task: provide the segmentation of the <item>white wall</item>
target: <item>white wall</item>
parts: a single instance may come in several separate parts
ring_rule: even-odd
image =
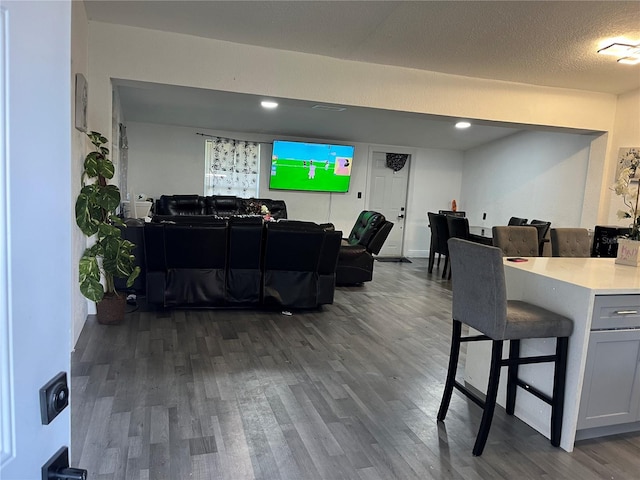
[[[259,197],[286,200],[289,218],[320,222],[333,222],[338,229],[351,228],[357,215],[365,207],[365,198],[357,199],[357,191],[366,191],[367,161],[367,145],[356,144],[350,189],[348,193],[296,192],[268,189],[273,135],[252,134],[133,122],[127,122],[129,145],[129,190],[133,193],[143,193],[156,199],[163,194],[203,194],[204,162],[204,145],[206,138],[196,133],[259,142],[261,155]],[[278,137],[287,140],[307,140],[317,142],[323,140],[288,137]]]
[[[463,153],[459,151],[432,149],[419,149],[414,160],[412,157],[411,171],[409,183],[409,196],[405,222],[404,255],[410,257],[427,257],[431,236],[428,226],[427,211],[450,210],[451,201],[455,199],[459,210],[464,210],[464,205],[461,201],[461,183],[463,175]]]
[[[71,5],[72,17],[71,22],[71,100],[71,111],[75,113],[75,77],[78,72],[88,78],[88,25],[84,2],[73,1]],[[81,295],[79,287],[78,262],[87,244],[87,239],[74,222],[72,226],[72,282],[73,286],[72,293],[73,300],[72,305],[72,346],[76,343],[89,312],[89,302]],[[81,187],[80,171],[82,171],[84,159],[90,145],[84,132],[74,129],[75,119],[72,114],[70,129],[71,133],[72,157],[71,177],[72,199],[73,205]]]
[[[554,227],[578,227],[593,228],[593,225],[581,225],[582,212],[592,136],[558,133],[522,132],[465,152],[462,185],[462,196],[459,208],[466,211],[472,225],[483,225],[489,227],[495,225],[506,225],[511,216],[550,221]],[[482,215],[485,211],[488,215],[483,224]]]
[[[315,55],[250,46],[178,34],[118,25],[90,22],[89,36],[90,62],[89,122],[106,133],[110,130],[111,79],[126,79],[333,103],[523,124],[573,128],[604,132],[613,132],[617,99],[614,95],[472,78],[404,68],[348,61]],[[593,161],[588,173],[588,212],[594,211],[591,204],[596,196],[598,207],[611,194],[601,183],[603,168],[610,168],[613,148],[609,138],[601,136],[599,149],[592,149]],[[633,116],[640,114],[637,106],[626,113]],[[605,213],[600,210],[592,217],[604,217]],[[599,182],[601,186],[600,191],[591,191]]]
[[[128,150],[128,193],[143,194],[157,199],[161,194],[203,194],[204,186],[204,146],[205,138],[195,134],[205,130],[132,122],[127,122]]]
[[[612,136],[610,160],[606,176],[603,181],[605,188],[609,188],[615,181],[615,174],[618,150],[622,147],[640,147],[640,89],[622,95],[618,98],[615,122],[615,128]],[[629,219],[623,220],[619,220],[616,214],[619,209],[626,209],[623,204],[620,197],[612,195],[606,198],[607,202],[603,201],[605,211],[607,211],[609,220],[608,224],[626,226],[629,224]]]
[[[347,235],[361,210],[368,208],[370,161],[370,151],[399,151],[399,147],[356,143],[350,188],[348,193],[297,192],[268,189],[272,136],[268,135],[217,131],[184,127],[128,122],[127,129],[129,144],[129,190],[134,193],[144,193],[154,198],[164,194],[203,194],[204,146],[205,138],[197,133],[261,142],[261,170],[259,190],[260,197],[286,200],[289,218],[319,222],[332,222]],[[409,185],[404,250],[406,256],[426,256],[429,243],[426,215],[428,209],[447,209],[452,198],[459,198],[462,173],[462,152],[431,149],[413,149]],[[303,138],[281,137],[287,140],[312,140]],[[358,192],[362,192],[362,198],[358,199]]]
[[[145,81],[341,104],[538,125],[557,126],[608,131],[613,127],[616,97],[607,94],[495,81],[411,69],[335,59],[327,57],[232,43],[179,34],[90,21],[90,69],[92,94],[90,98],[93,125],[109,121],[110,95],[110,78]]]

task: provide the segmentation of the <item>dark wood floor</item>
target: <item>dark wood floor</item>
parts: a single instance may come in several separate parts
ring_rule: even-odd
[[[640,433],[579,442],[573,454],[551,447],[547,439],[498,408],[483,457],[472,457],[471,450],[480,416],[479,408],[455,392],[445,424],[437,424],[436,416],[445,377],[450,331],[450,283],[428,273],[426,260],[414,258],[413,263],[376,262],[374,280],[360,287],[338,287],[334,304],[313,312],[295,312],[289,317],[279,312],[178,310],[167,312],[134,311],[121,326],[102,326],[89,318],[72,356],[72,465],[88,469],[90,480],[143,479],[157,480],[252,479],[543,479],[640,479]]]

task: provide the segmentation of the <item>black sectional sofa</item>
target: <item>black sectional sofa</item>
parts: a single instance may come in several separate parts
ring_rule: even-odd
[[[155,202],[153,219],[155,222],[172,221],[183,223],[198,223],[208,222],[207,218],[191,218],[205,216],[223,217],[225,218],[240,215],[260,214],[260,206],[265,205],[269,210],[272,219],[287,219],[287,212],[286,203],[282,200],[275,200],[262,198],[252,198],[246,199],[233,196],[214,195],[209,196],[194,195],[163,195]],[[187,218],[170,218],[172,217],[189,217]]]
[[[164,307],[244,307],[312,308],[333,302],[337,262],[342,232],[310,222],[287,221],[265,222],[259,216],[242,216],[223,219],[210,216],[208,221],[195,224],[173,222],[147,223],[144,228],[147,303]]]

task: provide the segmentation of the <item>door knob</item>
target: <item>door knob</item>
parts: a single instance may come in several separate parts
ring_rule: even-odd
[[[398,218],[404,218],[404,214],[400,214],[399,213]]]
[[[83,469],[69,467],[69,460],[68,449],[66,446],[59,449],[47,462],[41,469],[42,476],[42,480],[87,480],[87,470]]]

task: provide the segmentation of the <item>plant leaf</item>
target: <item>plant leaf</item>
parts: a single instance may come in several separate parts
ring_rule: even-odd
[[[103,298],[104,294],[104,288],[100,282],[90,278],[84,280],[80,280],[80,290],[83,295],[90,300],[95,302],[99,302]]]
[[[76,201],[75,210],[76,222],[78,226],[85,235],[90,236],[98,232],[98,222],[93,218],[89,196],[83,193],[80,193]]]
[[[115,168],[113,163],[108,159],[103,156],[98,165],[98,170],[99,174],[108,179],[113,178],[115,172]]]

